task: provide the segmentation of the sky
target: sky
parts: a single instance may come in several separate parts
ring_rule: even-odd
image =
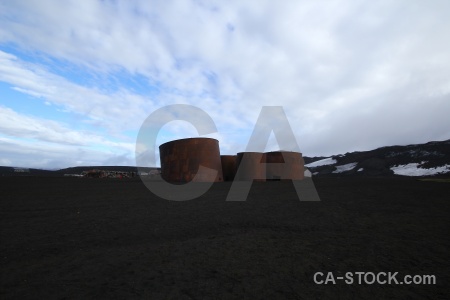
[[[135,165],[135,148],[138,132],[145,119],[157,109],[174,104],[191,104],[203,110],[215,121],[217,132],[206,136],[218,139],[222,155],[244,151],[263,106],[282,106],[303,156],[325,156],[392,145],[402,145],[450,139],[450,0],[413,1],[266,1],[262,0],[230,1],[114,1],[2,0],[0,4],[0,165],[52,169],[76,166],[117,165]],[[174,139],[199,136],[195,127],[185,121],[172,121],[162,127],[157,140],[158,145]],[[272,134],[265,150],[278,150],[276,139]]]

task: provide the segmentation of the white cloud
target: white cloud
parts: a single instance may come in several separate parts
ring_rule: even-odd
[[[8,159],[4,158],[1,158],[0,161],[0,166],[12,166],[12,162]]]
[[[133,165],[135,158],[126,151],[121,151],[123,153],[119,155],[120,151],[102,151],[96,149],[83,146],[77,146],[62,144],[50,143],[26,139],[21,139],[6,137],[0,135],[0,152],[3,158],[0,165],[6,165],[10,166],[51,169],[58,168],[63,168],[75,166],[89,166],[112,165]]]
[[[43,119],[33,117],[20,114],[8,108],[0,106],[0,131],[2,134],[21,138],[25,138],[48,142],[71,145],[86,146],[92,146],[101,145],[111,147],[115,147],[119,149],[130,151],[134,151],[134,143],[113,142],[102,137],[88,132],[76,131],[67,128],[65,124],[59,122]]]
[[[74,112],[85,117],[84,122],[97,124],[106,128],[111,131],[135,128],[138,123],[133,120],[143,119],[146,115],[146,110],[153,107],[152,102],[146,101],[145,97],[131,93],[125,89],[120,89],[116,92],[109,94],[103,92],[96,88],[85,87],[71,82],[64,78],[51,73],[36,64],[25,63],[13,55],[0,51],[0,80],[13,85],[15,90],[31,95],[35,97],[45,99],[47,103],[52,103],[64,107],[65,110]]]
[[[53,106],[79,114],[85,121],[117,134],[125,130],[136,130],[147,115],[164,104],[187,103],[199,106],[212,116],[219,130],[217,135],[225,152],[243,151],[262,105],[283,105],[302,150],[306,155],[328,155],[394,144],[423,142],[449,138],[450,119],[447,115],[450,110],[450,41],[448,37],[450,2],[377,1],[373,2],[343,1],[236,1],[218,2],[186,1],[67,1],[63,2],[46,0],[37,2],[21,1],[5,1],[0,4],[0,44],[11,44],[41,62],[31,63],[25,58],[0,51],[0,80],[11,84],[18,91],[40,98]],[[103,89],[101,82],[88,85],[73,82],[62,74],[56,76],[54,58],[101,78],[115,78],[116,89],[112,92]],[[123,76],[141,76],[160,91],[150,97],[133,90],[122,80]],[[58,129],[52,135],[43,129],[40,138],[56,140]],[[175,135],[190,134],[182,128]]]

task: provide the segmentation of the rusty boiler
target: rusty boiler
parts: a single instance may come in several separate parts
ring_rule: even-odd
[[[267,180],[304,180],[304,161],[301,153],[297,152],[279,151],[272,152],[266,152],[266,175]]]
[[[265,181],[266,173],[265,154],[260,152],[241,152],[237,154],[237,172],[234,180],[244,181],[248,181],[252,180],[259,181]]]
[[[165,181],[176,183],[186,183],[191,181],[202,182],[218,182],[223,181],[222,169],[219,146],[218,140],[210,138],[189,138],[171,141],[160,145],[161,176]],[[214,170],[214,174],[208,173],[201,175],[200,173],[196,176],[199,166],[202,166]]]
[[[223,174],[224,181],[233,181],[235,177],[236,172],[237,160],[237,156],[235,155],[221,155],[222,172]]]

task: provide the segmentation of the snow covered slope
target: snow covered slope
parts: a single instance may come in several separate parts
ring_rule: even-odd
[[[306,166],[314,176],[421,176],[437,176],[446,175],[450,176],[450,140],[436,142],[430,142],[425,144],[421,144],[402,146],[394,146],[384,147],[369,151],[347,153],[342,155],[335,155],[328,157],[304,157]]]

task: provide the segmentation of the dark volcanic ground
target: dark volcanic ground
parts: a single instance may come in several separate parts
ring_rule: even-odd
[[[322,202],[299,202],[291,182],[255,183],[246,202],[225,202],[231,183],[215,184],[209,192],[196,200],[177,202],[159,199],[151,194],[139,180],[26,177],[0,177],[1,282],[0,299],[85,299],[89,298],[120,299],[144,298],[149,299],[420,299],[449,299],[449,276],[450,182],[427,182],[404,178],[314,178]],[[433,274],[437,279],[437,285],[356,284],[357,274],[353,285],[347,285],[341,279],[336,284],[316,285],[312,276],[319,271],[341,276],[347,272],[399,272],[397,279],[402,280],[404,275]]]

